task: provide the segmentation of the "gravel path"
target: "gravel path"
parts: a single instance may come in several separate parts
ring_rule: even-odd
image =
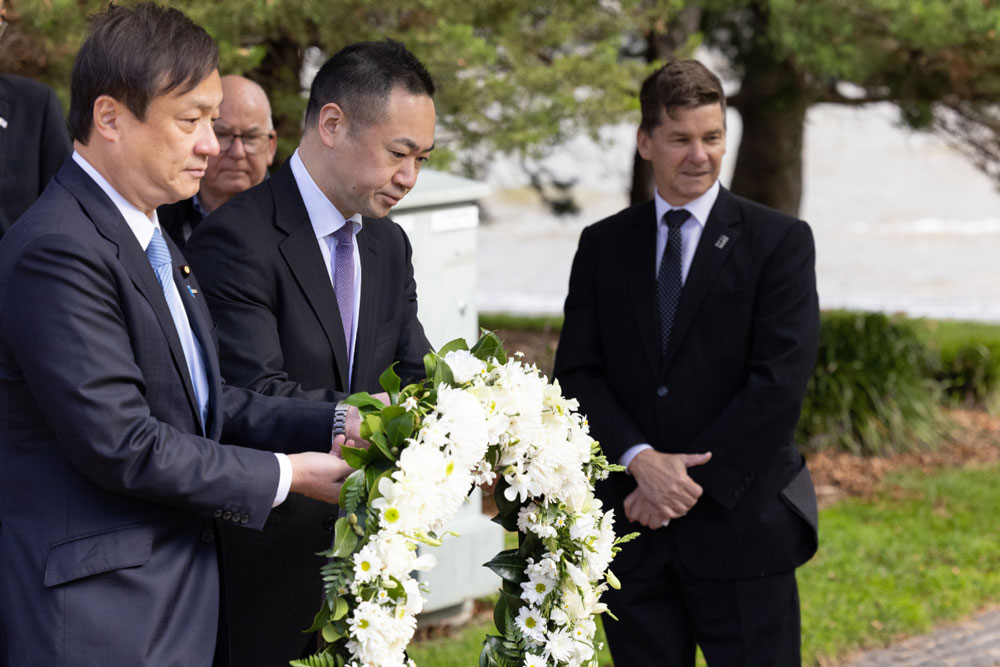
[[[848,663],[844,667],[995,667],[1000,665],[1000,610],[992,610],[981,614],[960,625],[939,630],[926,635],[913,638],[891,647],[867,653]]]

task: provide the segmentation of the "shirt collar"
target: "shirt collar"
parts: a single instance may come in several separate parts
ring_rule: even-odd
[[[718,180],[702,195],[682,206],[673,206],[662,198],[657,189],[654,198],[655,202],[656,220],[661,221],[668,210],[683,208],[688,211],[703,229],[722,186]]]
[[[323,238],[331,235],[345,225],[347,221],[339,211],[322,192],[316,184],[303,163],[297,149],[291,158],[290,163],[291,169],[317,239]],[[362,220],[360,214],[354,214],[349,219],[354,226],[355,237],[362,227]]]
[[[144,251],[146,250],[152,238],[155,229],[159,227],[155,208],[151,218],[125,199],[96,168],[92,165],[78,152],[74,151],[72,155],[73,160],[88,174],[105,193],[119,211]]]

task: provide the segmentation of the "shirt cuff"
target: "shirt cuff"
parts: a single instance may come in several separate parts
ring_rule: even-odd
[[[619,464],[626,468],[626,473],[630,475],[632,474],[628,471],[628,467],[631,462],[639,453],[648,449],[652,449],[651,445],[645,443],[641,443],[631,447],[623,454],[619,460]]]
[[[277,459],[279,467],[279,480],[277,489],[272,507],[276,507],[285,501],[289,493],[292,477],[292,466],[290,460],[286,454],[282,453],[274,453]]]

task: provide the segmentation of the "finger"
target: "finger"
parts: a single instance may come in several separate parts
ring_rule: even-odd
[[[682,455],[682,460],[687,468],[706,464],[710,460],[712,456],[711,452],[704,452],[706,453],[692,454],[686,454]]]
[[[347,442],[346,437],[342,434],[334,437],[332,447],[329,453],[335,456],[340,457],[342,456],[342,448]]]

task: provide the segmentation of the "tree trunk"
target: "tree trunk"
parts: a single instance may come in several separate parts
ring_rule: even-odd
[[[677,50],[687,43],[691,35],[697,32],[703,10],[696,6],[689,6],[673,17],[664,31],[651,31],[646,35],[647,47],[644,56],[647,63],[661,62],[666,63],[673,59]],[[635,204],[650,200],[654,193],[653,171],[651,163],[643,159],[637,149],[634,154],[634,162],[632,180],[630,191],[630,203]]]
[[[301,87],[301,76],[304,54],[302,48],[292,40],[285,37],[266,41],[265,56],[257,67],[246,75],[261,85],[269,94],[275,128],[278,139],[278,149],[271,170],[277,169],[294,151],[298,144],[302,128],[302,116],[305,106],[304,98],[300,95]]]
[[[802,76],[788,62],[776,62],[759,54],[753,54],[748,58],[740,92],[733,101],[741,114],[743,125],[731,187],[735,193],[794,216],[798,215],[802,197],[802,154],[805,117],[813,98]]]

